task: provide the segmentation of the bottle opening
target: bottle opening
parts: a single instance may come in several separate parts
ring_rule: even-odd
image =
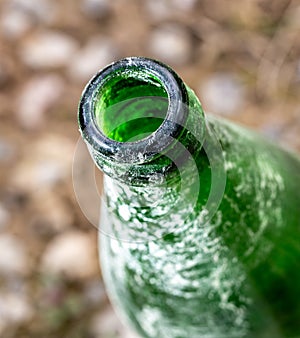
[[[167,114],[169,101],[167,92],[164,86],[158,78],[142,69],[132,68],[119,69],[115,72],[112,72],[108,78],[102,85],[96,97],[94,116],[98,129],[107,137],[118,142],[134,142],[146,138],[157,130],[163,122]]]
[[[92,152],[99,155],[103,159],[125,164],[139,164],[148,162],[159,156],[170,148],[181,134],[188,116],[188,95],[185,85],[175,72],[165,65],[157,61],[141,57],[130,57],[115,62],[98,72],[90,81],[84,90],[79,104],[78,117],[80,130],[84,139],[89,145]]]

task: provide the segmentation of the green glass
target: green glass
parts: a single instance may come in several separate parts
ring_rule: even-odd
[[[118,61],[96,74],[84,90],[79,107],[79,124],[82,135],[96,164],[104,173],[104,191],[99,232],[101,265],[109,296],[120,316],[143,337],[152,338],[243,338],[264,338],[300,337],[300,163],[298,156],[279,148],[249,130],[204,113],[196,96],[169,67],[154,60],[137,57]]]

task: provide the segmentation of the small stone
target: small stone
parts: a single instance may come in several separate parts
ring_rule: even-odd
[[[9,53],[5,53],[7,54],[0,54],[0,92],[2,90],[1,89],[7,87],[7,85],[11,84],[14,82],[16,74],[15,65]],[[4,113],[0,112],[0,115]],[[6,94],[2,95],[5,96],[5,95]],[[2,109],[4,108],[3,106]]]
[[[91,280],[88,284],[86,284],[84,291],[84,295],[85,301],[88,306],[98,306],[102,304],[105,301],[106,297],[106,293],[104,287],[104,286],[100,280],[101,279]]]
[[[189,60],[192,50],[191,40],[189,35],[187,31],[183,28],[179,26],[175,25],[165,25],[161,27],[156,29],[152,33],[149,38],[149,48],[151,52],[155,57],[164,61],[168,63],[177,64],[175,65],[183,64]]]
[[[226,115],[230,115],[236,113],[237,111],[242,105],[244,101],[244,90],[241,84],[238,80],[233,74],[225,73],[218,73],[209,78],[201,87],[199,96],[204,105],[206,110],[215,113]]]
[[[121,338],[141,338],[141,337],[137,335],[137,334],[126,328],[125,328],[123,332],[122,330]]]
[[[121,325],[120,321],[114,312],[110,307],[109,309],[108,309],[104,312],[100,312],[95,314],[91,321],[91,331],[92,335],[96,338],[109,337],[115,337],[115,336],[119,337],[122,327],[122,323]]]
[[[93,75],[102,68],[116,59],[117,54],[118,54],[116,46],[110,41],[106,39],[99,37],[95,37],[88,41],[85,47],[75,54],[71,61],[69,69],[70,75],[74,78],[80,81],[87,81]]]
[[[14,169],[11,176],[11,185],[19,191],[25,192],[36,193],[40,190],[47,189],[69,178],[73,156],[74,147],[70,140],[63,136],[52,134],[47,134],[42,136],[37,140],[27,145],[28,152],[24,158]]]
[[[9,0],[4,3],[1,18],[1,24],[2,32],[5,37],[9,39],[16,39],[22,37],[33,26],[40,22],[46,23],[50,23],[55,18],[56,14],[56,3],[52,1],[48,0]]]
[[[92,335],[96,338],[109,337],[132,338],[141,338],[139,336],[128,328],[124,327],[124,326],[115,313],[112,308],[108,308],[104,313],[100,312],[95,314],[91,321],[91,331]]]
[[[29,220],[29,224],[33,232],[38,235],[42,237],[50,237],[62,232],[70,227],[72,223],[73,219],[73,213],[68,209],[66,204],[64,200],[57,194],[56,194],[49,189],[46,189],[35,193],[31,201],[33,205],[31,216]]]
[[[21,50],[20,53],[22,61],[28,66],[34,69],[55,68],[64,66],[69,63],[71,59],[76,53],[78,45],[76,41],[71,37],[63,33],[51,31],[43,31],[45,32],[40,32],[33,35],[26,41]]]
[[[28,272],[29,266],[29,261],[27,253],[23,244],[19,239],[12,235],[6,234],[2,234],[0,237],[0,275],[6,275],[17,274],[24,275]]]
[[[82,9],[83,13],[87,15],[89,18],[96,19],[101,19],[108,15],[111,9],[111,2],[107,0],[83,0],[82,5]]]
[[[14,158],[15,154],[15,149],[13,145],[2,139],[0,139],[0,163],[8,163]]]
[[[296,79],[299,83],[300,81],[300,59],[297,64],[296,77]]]
[[[11,39],[15,39],[20,37],[24,35],[31,27],[31,22],[28,16],[24,12],[12,10],[7,10],[2,16],[1,24],[3,35],[7,38]]]
[[[300,27],[300,6],[299,4],[296,6],[291,6],[289,9],[287,17],[287,21],[290,27],[291,27],[294,29],[299,29]]]
[[[0,204],[0,231],[6,228],[10,220],[10,215],[8,211]]]
[[[99,225],[99,218],[101,199],[101,192],[100,194],[102,183],[102,173],[98,170],[95,171],[95,167],[85,143],[82,139],[79,139],[75,148],[72,166],[72,181],[77,205],[80,207],[81,211],[88,221],[97,229]]]
[[[33,309],[28,300],[26,296],[18,293],[6,293],[2,292],[0,295],[1,302],[0,303],[0,320],[3,320],[6,326],[13,323],[20,324],[28,321],[32,318],[34,313]],[[1,327],[1,321],[0,324]]]
[[[0,63],[0,87],[4,86],[6,84],[8,76],[6,69],[3,65],[4,64]]]
[[[271,141],[276,141],[281,138],[280,137],[280,136],[283,130],[283,125],[276,123],[269,123],[261,126],[260,130],[265,137]]]
[[[7,323],[6,323],[4,319],[0,317],[0,336],[4,336],[4,331],[6,328]]]
[[[186,1],[178,0],[146,0],[144,3],[146,7],[147,13],[150,17],[156,21],[166,19],[171,17],[179,11],[188,11],[192,10],[195,5],[197,0],[184,0]]]
[[[50,242],[46,249],[42,258],[41,269],[44,273],[57,275],[62,274],[71,279],[82,279],[90,277],[97,274],[98,266],[97,261],[96,246],[95,244],[89,235],[78,231],[72,232],[60,235]]]
[[[291,125],[285,128],[280,138],[280,143],[282,146],[295,152],[300,152],[300,119],[297,120]]]
[[[174,7],[178,10],[188,11],[192,10],[195,6],[197,2],[197,0],[184,0],[186,1],[178,0],[173,0],[171,1]]]
[[[10,8],[18,12],[22,13],[26,15],[30,18],[32,22],[39,21],[45,23],[50,23],[55,17],[57,13],[57,4],[50,0],[9,0]]]
[[[36,129],[43,125],[45,113],[53,106],[62,94],[63,88],[63,80],[57,75],[43,75],[31,79],[26,83],[21,92],[18,100],[16,110],[18,119],[21,126],[27,129]]]
[[[170,16],[170,5],[168,1],[164,0],[147,0],[144,2],[147,13],[152,19],[157,20],[161,20],[165,19]]]

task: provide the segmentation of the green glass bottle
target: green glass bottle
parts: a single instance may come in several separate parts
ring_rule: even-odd
[[[300,337],[300,161],[298,157],[277,147],[250,131],[221,119],[204,114],[197,97],[168,66],[150,59],[133,57],[113,63],[95,75],[84,90],[79,106],[79,124],[82,135],[96,164],[104,173],[104,194],[101,214],[99,243],[102,271],[109,295],[121,317],[143,337],[152,338],[261,338]]]

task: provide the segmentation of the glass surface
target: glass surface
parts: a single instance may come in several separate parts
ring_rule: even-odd
[[[155,189],[148,186],[139,189],[121,184],[106,177],[105,186],[110,223],[113,227],[114,238],[101,234],[101,258],[105,278],[112,300],[131,324],[145,337],[252,337],[296,337],[300,330],[299,325],[300,274],[299,265],[300,254],[299,201],[300,197],[298,188],[295,182],[299,180],[299,160],[276,148],[243,129],[210,118],[209,122],[215,129],[222,143],[226,159],[227,184],[220,208],[209,223],[202,222],[206,211],[203,207],[204,200],[199,199],[197,207],[186,217],[189,207],[188,199],[174,215],[171,210],[177,197],[172,187]],[[210,181],[205,179],[207,169],[203,168],[200,174],[203,191],[209,189]],[[174,229],[161,238],[152,239],[157,228]],[[119,239],[124,227],[129,231],[130,240],[125,242]],[[102,226],[108,221],[105,215],[107,210],[102,209]],[[136,244],[142,234],[151,240]],[[197,161],[201,167],[204,161],[202,152]],[[191,176],[190,183],[193,187],[195,177]],[[177,227],[174,222],[182,225]]]
[[[136,73],[136,78],[135,73],[132,69],[129,73],[117,72],[113,77],[106,81],[99,91],[95,108],[95,117],[99,128],[105,135],[111,139],[119,142],[136,141],[146,137],[158,129],[163,120],[161,116],[165,116],[167,111],[168,105],[167,93],[159,80],[151,76],[146,76],[142,79],[140,73]]]
[[[188,117],[174,141],[161,148],[164,152],[139,163],[133,163],[132,157],[143,155],[143,151],[135,153],[130,140],[151,141],[138,136],[155,132],[160,128],[166,133],[165,122],[140,123],[150,111],[165,111],[168,107],[161,103],[153,106],[152,97],[167,98],[169,108],[171,103],[168,83],[141,81],[140,75],[143,71],[147,79],[153,79],[151,69],[155,61],[148,60],[136,79],[129,77],[127,83],[122,77],[108,78],[103,87],[97,88],[96,117],[98,128],[113,141],[110,145],[112,150],[117,152],[120,142],[129,153],[128,162],[122,156],[122,162],[117,162],[113,154],[108,156],[92,146],[91,152],[97,165],[106,173],[104,180],[105,202],[102,206],[100,226],[100,255],[104,279],[111,299],[120,315],[145,338],[197,338],[201,337],[220,338],[294,338],[300,335],[300,240],[300,189],[300,161],[298,157],[275,146],[250,131],[223,120],[208,116],[204,117],[200,104],[192,91],[186,86],[178,84],[178,91],[188,92]],[[115,103],[121,104],[122,109],[113,109]],[[123,124],[124,118],[135,122]],[[224,174],[226,179],[226,185],[222,185]],[[123,100],[128,99],[129,105],[123,104]],[[204,138],[200,132],[204,125]],[[139,103],[139,95],[144,96]]]

